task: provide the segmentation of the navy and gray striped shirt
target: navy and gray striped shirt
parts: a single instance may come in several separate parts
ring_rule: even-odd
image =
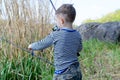
[[[41,40],[37,42],[31,44],[31,48],[34,50],[41,50],[46,48],[52,45],[53,43],[54,47],[54,60],[55,70],[61,70],[66,68],[75,62],[79,61],[78,60],[77,53],[81,51],[82,49],[82,43],[81,36],[79,32],[75,30],[67,28],[68,27],[63,27],[65,28],[62,28],[58,31],[51,32],[48,36]]]

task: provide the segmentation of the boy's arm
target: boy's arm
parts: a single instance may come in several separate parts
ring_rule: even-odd
[[[28,49],[31,50],[42,50],[52,45],[54,40],[53,39],[51,35],[48,35],[48,36],[41,40],[37,42],[35,42],[29,45]]]

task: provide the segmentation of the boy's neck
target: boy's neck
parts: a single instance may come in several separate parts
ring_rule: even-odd
[[[66,27],[72,29],[73,29],[72,23],[64,23],[61,27],[61,28]]]

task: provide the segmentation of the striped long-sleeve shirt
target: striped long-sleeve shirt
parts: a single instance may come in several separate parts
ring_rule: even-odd
[[[41,50],[46,48],[52,45],[53,43],[54,47],[54,60],[55,70],[61,70],[66,68],[75,62],[79,61],[78,60],[77,53],[81,51],[82,49],[82,43],[81,36],[79,32],[75,30],[67,28],[63,28],[58,31],[51,32],[48,36],[41,40],[37,42],[31,44],[31,48],[34,50]]]

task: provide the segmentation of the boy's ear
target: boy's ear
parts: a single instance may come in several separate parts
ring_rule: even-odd
[[[65,22],[63,18],[61,18],[61,23],[64,24],[64,22]]]

